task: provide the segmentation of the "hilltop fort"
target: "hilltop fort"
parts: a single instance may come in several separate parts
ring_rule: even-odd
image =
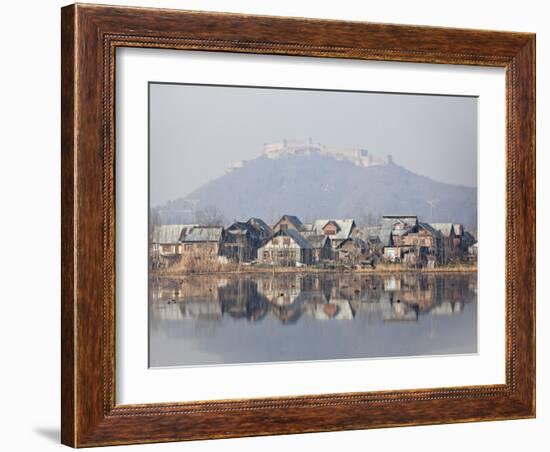
[[[322,155],[332,157],[338,160],[346,160],[351,162],[358,166],[364,167],[385,165],[392,163],[392,156],[388,155],[386,158],[370,153],[369,150],[362,148],[349,148],[331,147],[313,142],[311,138],[307,140],[284,140],[280,142],[264,144],[263,155],[271,159],[280,159],[278,158],[294,155],[308,155],[316,153]]]
[[[382,166],[394,163],[391,154],[385,157],[371,153],[368,149],[362,148],[351,148],[331,147],[315,142],[310,138],[306,140],[292,140],[286,139],[279,142],[264,144],[262,155],[272,160],[277,160],[285,157],[294,156],[320,155],[330,157],[340,161],[348,161],[360,167]],[[231,171],[243,167],[246,161],[237,161],[231,163],[227,171]]]

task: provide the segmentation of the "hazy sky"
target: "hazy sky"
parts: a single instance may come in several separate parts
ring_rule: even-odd
[[[412,171],[446,183],[475,186],[477,177],[477,98],[463,97],[296,90],[163,84],[150,84],[150,206],[160,205],[169,200],[185,196],[208,181],[223,175],[230,164],[235,161],[255,158],[261,154],[264,143],[276,142],[285,139],[306,139],[310,137],[316,142],[333,147],[363,148],[376,155],[392,155],[394,162]]]

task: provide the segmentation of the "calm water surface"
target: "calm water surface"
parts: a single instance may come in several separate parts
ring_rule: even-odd
[[[150,284],[149,357],[151,367],[164,366],[199,365],[408,356],[477,353],[477,274],[407,274],[376,276],[367,275],[322,273],[318,274],[274,274],[187,276],[176,279],[153,279]]]

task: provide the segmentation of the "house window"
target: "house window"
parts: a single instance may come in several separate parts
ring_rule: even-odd
[[[268,259],[270,254],[269,251],[264,251],[263,254],[264,259]]]
[[[284,237],[286,238],[283,238],[283,245],[287,245],[286,246],[290,245],[290,239],[288,237]]]

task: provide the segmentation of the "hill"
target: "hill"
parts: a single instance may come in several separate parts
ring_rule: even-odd
[[[284,213],[298,215],[305,223],[317,218],[355,218],[360,224],[371,223],[384,214],[417,214],[422,221],[439,222],[460,222],[473,229],[477,221],[477,194],[476,188],[445,184],[414,173],[394,163],[366,167],[356,166],[352,162],[314,153],[309,155],[293,155],[277,159],[271,159],[264,156],[245,162],[243,166],[207,183],[187,196],[170,202],[158,209],[163,223],[193,222],[197,211],[207,206],[216,206],[228,221],[246,219],[252,216],[261,217],[271,224]]]

